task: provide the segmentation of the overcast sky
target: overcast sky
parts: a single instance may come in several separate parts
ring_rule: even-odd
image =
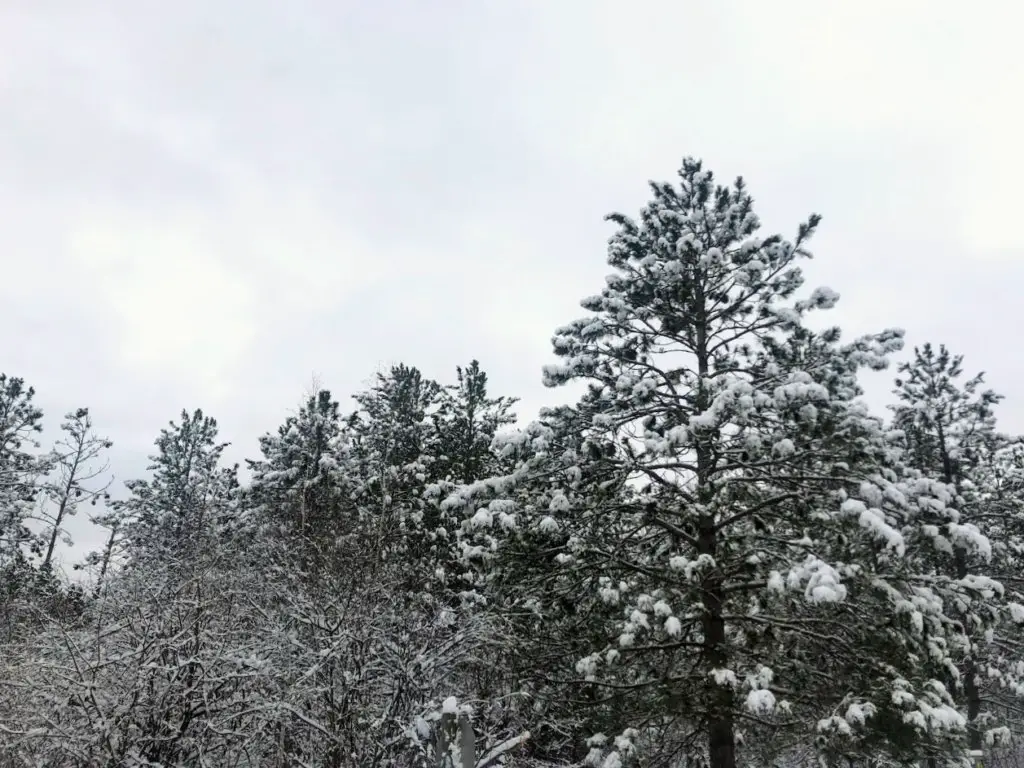
[[[1004,428],[1024,432],[1024,352],[1020,343],[1024,256],[1020,179],[1024,176],[1024,60],[1017,53],[1024,11],[1007,0],[961,4],[942,0],[715,2],[630,0],[0,0],[0,369],[34,384],[53,431],[64,411],[87,404],[101,430],[115,441],[114,468],[122,480],[142,473],[157,431],[184,408],[201,407],[218,418],[233,459],[256,455],[256,436],[279,425],[315,375],[344,402],[381,366],[403,360],[442,380],[475,356],[490,373],[495,393],[519,395],[526,416],[556,397],[539,383],[552,329],[582,314],[577,301],[602,287],[608,211],[636,212],[647,200],[647,179],[671,180],[683,155],[700,155],[722,179],[746,176],[767,230],[790,234],[812,210],[824,216],[808,276],[843,294],[834,315],[851,333],[904,326],[910,343],[946,342],[1008,398],[1001,411]],[[85,549],[98,539],[77,524],[71,529]]]

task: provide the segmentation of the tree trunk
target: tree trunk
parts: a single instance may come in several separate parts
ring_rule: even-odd
[[[981,750],[983,741],[981,732],[978,726],[978,719],[981,713],[981,694],[977,681],[977,668],[971,652],[963,661],[964,691],[967,707],[968,745],[971,750]],[[956,553],[956,567],[958,579],[965,579],[968,574],[968,568],[966,562],[966,554],[959,548]]]
[[[116,522],[112,524],[107,542],[104,548],[99,572],[94,592],[94,597],[99,597],[107,574],[112,556],[119,525]]]
[[[977,682],[977,671],[975,662],[970,652],[963,662],[964,687],[967,709],[968,745],[971,750],[982,750],[982,735],[977,724],[981,711],[981,695]],[[938,422],[937,429],[944,479],[945,483],[955,486],[958,496],[961,491],[960,477],[954,471],[954,465],[946,441],[945,431],[941,422]],[[967,554],[962,548],[957,548],[955,555],[956,574],[958,579],[963,580],[969,575]]]
[[[707,719],[710,768],[736,768],[736,758],[733,711],[735,693],[726,685],[720,685],[709,675],[705,678],[709,693]],[[703,601],[704,615],[702,620],[706,659],[710,669],[727,668],[726,630],[723,615],[723,588],[721,571],[716,562],[703,581]],[[716,520],[713,514],[706,514],[706,508],[713,499],[712,475],[714,462],[710,435],[701,435],[697,441],[697,494],[699,503],[704,507],[699,523],[697,547],[699,554],[715,558],[717,550]],[[704,383],[709,373],[708,341],[705,314],[702,310],[696,324],[696,353],[700,380],[696,407],[703,412],[712,405]],[[698,287],[697,306],[703,310],[703,298]]]

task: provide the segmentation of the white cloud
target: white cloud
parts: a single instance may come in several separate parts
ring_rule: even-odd
[[[597,2],[532,5],[534,34],[549,44],[523,65],[537,86],[531,98],[544,107],[528,114],[538,142],[577,159],[580,169],[596,176],[649,174],[684,153],[701,153],[715,166],[724,161],[749,174],[754,163],[788,165],[822,154],[876,155],[874,171],[880,180],[885,177],[886,145],[928,147],[949,166],[953,187],[946,192],[957,207],[958,226],[965,246],[997,258],[1007,250],[1024,247],[1024,232],[1017,223],[1017,187],[1024,176],[1024,114],[1017,95],[1024,91],[1024,59],[1017,53],[1024,8],[992,0],[973,6],[969,15],[954,0],[866,0],[856,3],[737,0],[710,5],[639,0],[626,11],[620,3]]]
[[[1024,230],[1021,226],[1021,186],[1024,175],[1024,111],[1021,106],[1021,95],[1024,91],[1024,60],[1019,53],[1021,31],[1024,27],[1024,8],[1012,3],[1000,4],[1000,13],[979,14],[976,44],[971,51],[966,88],[960,97],[947,100],[946,113],[935,116],[937,120],[946,119],[964,122],[963,130],[955,139],[963,151],[962,167],[965,181],[960,191],[963,202],[962,232],[966,244],[993,258],[1020,258],[1019,254],[1011,254],[1006,251],[1024,248]]]
[[[160,215],[118,206],[83,210],[68,234],[68,250],[98,306],[108,315],[117,361],[125,367],[151,374],[171,376],[220,398],[238,383],[232,377],[245,357],[259,354],[260,336],[272,332],[283,317],[312,316],[385,275],[388,265],[386,248],[377,254],[348,235],[309,199],[288,196],[266,197],[239,192],[225,207],[209,210],[171,206]]]
[[[240,356],[248,353],[255,339],[258,307],[252,287],[226,267],[214,244],[202,236],[201,229],[180,221],[164,223],[138,217],[94,216],[70,234],[70,250],[99,295],[90,291],[114,322],[117,361],[128,368],[185,379],[220,393]]]

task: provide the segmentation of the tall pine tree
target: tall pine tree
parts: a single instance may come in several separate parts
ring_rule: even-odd
[[[53,472],[43,487],[48,504],[47,521],[50,527],[41,564],[44,569],[50,566],[57,543],[65,535],[62,527],[68,518],[74,516],[82,505],[94,506],[109,499],[108,488],[111,482],[106,476],[109,465],[104,459],[104,454],[112,445],[111,441],[95,433],[88,408],[80,408],[65,415],[61,428],[63,435],[51,453]]]
[[[32,512],[39,489],[39,482],[49,465],[36,451],[39,447],[39,435],[42,431],[43,412],[34,403],[35,391],[21,379],[0,373],[0,567],[8,567],[22,559],[23,545],[33,543],[33,537],[25,522]]]
[[[438,465],[433,474],[458,483],[471,483],[500,472],[491,444],[499,430],[515,422],[515,414],[511,411],[518,399],[507,397],[490,397],[488,390],[488,378],[477,360],[473,360],[466,368],[456,367],[457,382],[442,389],[437,415],[438,450]]]
[[[932,545],[930,524],[955,518],[945,485],[904,471],[890,436],[859,400],[858,368],[885,368],[888,353],[901,347],[901,334],[889,331],[841,345],[837,328],[816,335],[802,325],[806,312],[833,307],[839,296],[823,287],[798,300],[803,280],[798,264],[819,221],[813,216],[791,242],[778,235],[758,237],[759,222],[743,180],[721,188],[697,160],[685,160],[678,185],[656,184],[639,222],[618,214],[610,217],[620,228],[609,244],[608,262],[616,270],[601,293],[582,302],[591,315],[557,330],[552,344],[562,363],[545,368],[545,384],[587,381],[590,389],[579,408],[578,439],[568,441],[543,423],[530,428],[518,439],[530,455],[511,476],[469,486],[451,504],[496,492],[499,497],[470,516],[465,552],[494,560],[493,551],[520,539],[502,528],[551,533],[559,550],[555,562],[619,612],[617,633],[578,661],[576,684],[590,702],[608,707],[620,733],[594,735],[592,758],[613,766],[636,759],[647,765],[702,764],[734,768],[744,738],[816,740],[823,756],[887,751],[902,759],[954,747],[964,727],[943,684],[956,631],[942,611],[942,598],[917,570],[916,551]]]
[[[184,562],[202,541],[216,538],[237,517],[239,488],[236,466],[221,467],[221,456],[228,443],[218,443],[218,426],[215,419],[196,409],[192,414],[183,409],[180,423],[171,422],[160,433],[155,442],[157,452],[151,456],[150,479],[128,480],[125,484],[130,492],[129,499],[115,502],[114,507],[125,522],[125,535],[128,539],[132,559],[152,559]]]
[[[263,460],[248,462],[254,476],[250,488],[254,501],[262,506],[267,517],[283,524],[288,531],[301,535],[323,536],[330,534],[338,511],[340,487],[338,473],[338,454],[342,433],[342,425],[338,403],[332,399],[330,391],[322,389],[309,396],[297,414],[288,418],[275,433],[266,435],[259,439]]]
[[[1003,601],[1003,587],[988,577],[993,571],[990,551],[979,552],[973,547],[971,534],[991,530],[999,533],[1003,546],[1019,538],[1015,510],[1000,507],[986,497],[986,477],[1006,438],[997,433],[994,408],[1003,397],[985,387],[983,373],[964,379],[963,356],[952,354],[945,346],[924,345],[913,350],[913,359],[900,365],[895,388],[894,423],[902,432],[910,461],[919,471],[941,479],[955,490],[959,512],[957,535],[946,535],[942,547],[954,555],[946,570],[964,592],[951,606],[970,639],[959,660],[963,703],[969,727],[969,745],[972,750],[983,750],[987,725],[990,735],[1001,732],[991,713],[984,710],[986,680],[995,679],[1003,686],[1020,687],[1017,659],[999,653],[999,644],[993,644],[992,628],[1004,618],[1012,619]],[[977,603],[988,604],[987,615],[977,613]]]

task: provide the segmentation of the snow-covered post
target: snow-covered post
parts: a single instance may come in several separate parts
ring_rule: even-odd
[[[489,739],[484,735],[475,733],[471,720],[472,710],[469,705],[459,705],[455,696],[446,698],[440,709],[417,719],[416,729],[421,739],[432,738],[435,768],[487,768],[496,764],[502,757],[525,744],[532,736],[528,730],[503,740],[488,748]],[[478,735],[481,737],[479,755],[477,749]],[[435,723],[431,729],[430,722]]]
[[[457,754],[461,768],[475,768],[476,763],[474,730],[470,721],[468,708],[464,706],[460,708],[455,697],[448,697],[443,703],[437,725],[434,732],[435,764],[438,768],[443,768],[447,765],[452,765]],[[450,763],[447,758],[453,758]]]

